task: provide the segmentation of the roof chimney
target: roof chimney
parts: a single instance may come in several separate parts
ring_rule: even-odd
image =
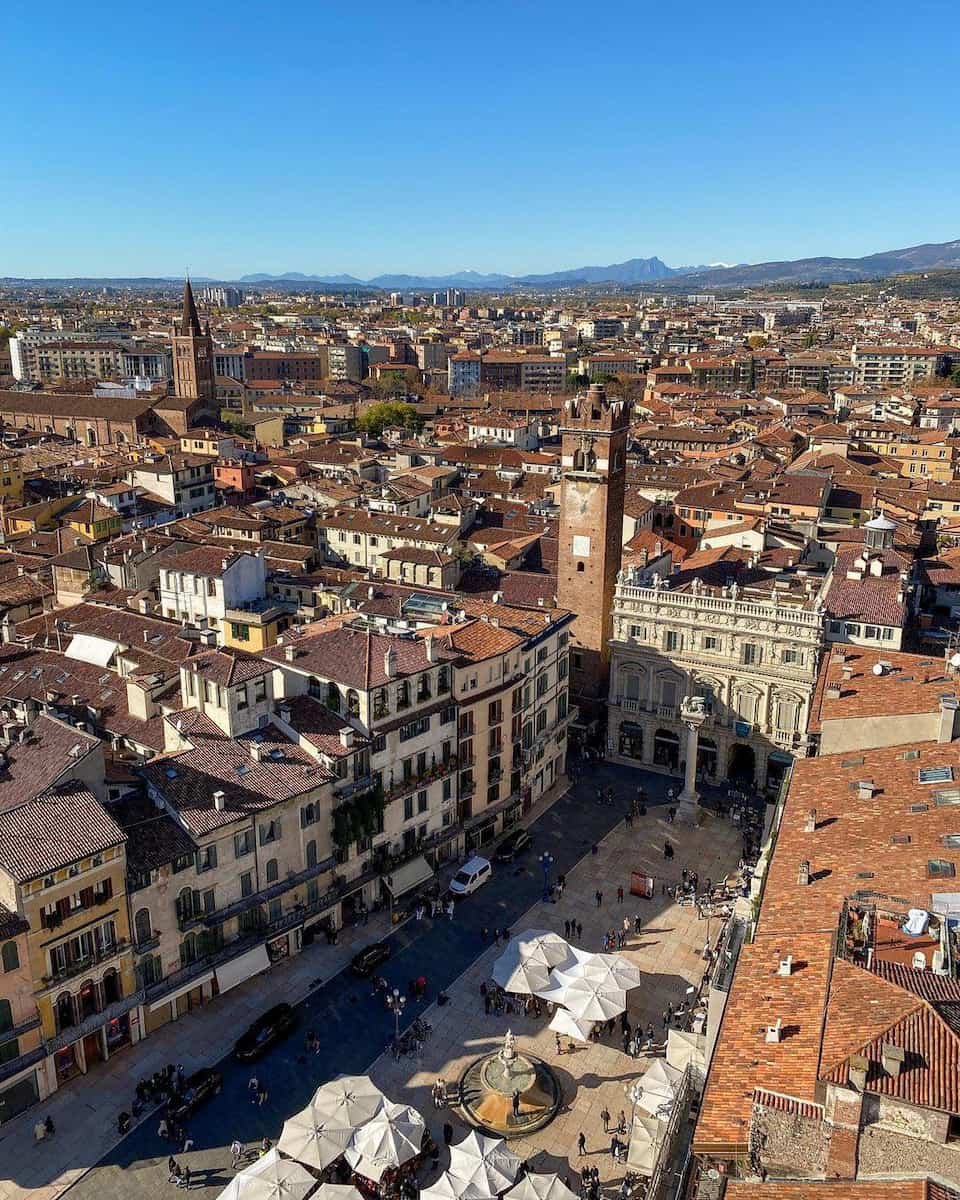
[[[432,663],[436,661],[437,651],[433,636],[425,638],[425,643],[426,657],[428,662]]]
[[[810,864],[809,860],[802,860],[799,865],[798,872],[798,886],[807,886],[810,881]]]
[[[386,651],[384,655],[384,674],[389,678],[395,677],[397,673],[397,653],[391,645]]]
[[[867,800],[872,799],[875,795],[877,790],[873,780],[862,780],[857,782],[857,798],[860,800]]]
[[[779,976],[789,976],[792,974],[793,964],[793,960],[792,955],[787,955],[784,959],[780,961],[777,972]]]
[[[838,682],[829,683],[826,689],[826,698],[830,700],[839,700],[842,695],[842,690]]]
[[[777,1018],[775,1024],[766,1026],[765,1042],[770,1043],[780,1043],[782,1035],[782,1018]]]
[[[853,669],[852,665],[844,665],[842,674],[844,681],[850,681],[853,676]]]
[[[284,653],[285,661],[292,662],[296,659],[296,648],[294,644],[287,644],[284,648]]]
[[[500,591],[495,591],[492,595],[492,603],[497,604],[502,603],[503,599],[503,593]]]
[[[262,743],[251,741],[249,744],[251,758],[256,762],[261,762],[264,755],[264,749]]]
[[[957,714],[960,703],[955,696],[941,696],[939,703],[938,743],[950,743],[954,737]]]
[[[816,808],[811,808],[808,812],[805,820],[804,829],[804,833],[812,833],[816,831],[817,819],[817,812]]]
[[[215,810],[221,812],[225,810],[225,802],[226,798],[224,790],[218,790],[213,793],[213,799]]]
[[[859,1091],[864,1091],[869,1067],[869,1061],[864,1055],[856,1054],[850,1057],[848,1067],[849,1080],[851,1087]]]
[[[895,1078],[899,1076],[904,1065],[905,1055],[903,1048],[884,1041],[881,1048],[881,1060],[884,1071],[890,1076]]]
[[[283,722],[289,724],[292,716],[292,712],[290,707],[287,703],[278,707],[278,716]]]
[[[339,732],[340,741],[342,748],[347,749],[353,748],[354,740],[354,730],[350,727],[342,727]]]

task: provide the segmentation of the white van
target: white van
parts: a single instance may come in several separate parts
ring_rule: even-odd
[[[472,893],[490,879],[492,872],[491,863],[486,859],[475,855],[458,871],[450,884],[450,892],[455,896],[465,896]]]

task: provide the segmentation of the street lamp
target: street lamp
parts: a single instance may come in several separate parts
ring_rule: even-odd
[[[544,852],[538,857],[543,871],[543,902],[549,901],[549,873],[554,861],[553,856],[548,852]]]
[[[399,1022],[406,1003],[406,997],[400,993],[399,989],[395,987],[392,992],[387,994],[386,999],[386,1007],[395,1015],[395,1040],[399,1043]]]

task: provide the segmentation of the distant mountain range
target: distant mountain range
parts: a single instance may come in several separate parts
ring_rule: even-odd
[[[896,274],[944,269],[960,269],[960,240],[936,244],[925,244],[856,258],[822,257],[729,266],[721,263],[686,267],[670,268],[659,257],[635,258],[605,266],[586,266],[549,273],[514,276],[496,273],[484,274],[469,270],[441,276],[383,274],[366,280],[350,275],[310,275],[294,272],[277,275],[261,273],[242,276],[240,284],[293,283],[392,290],[461,288],[476,290],[609,284],[631,286],[674,280],[692,288],[719,288],[819,282],[841,282],[881,278]]]
[[[549,273],[516,276],[467,270],[445,275],[382,274],[365,280],[349,274],[259,273],[241,276],[239,284],[269,284],[293,286],[396,290],[441,290],[452,287],[473,290],[513,290],[608,284],[627,288],[641,286],[695,290],[844,282],[882,278],[900,274],[960,269],[960,240],[941,243],[930,243],[853,258],[820,257],[732,266],[720,263],[671,269],[659,257],[635,258],[605,266],[586,266]],[[155,286],[179,281],[162,277],[33,279],[6,277],[0,280],[5,285]],[[197,275],[195,283],[215,282]]]

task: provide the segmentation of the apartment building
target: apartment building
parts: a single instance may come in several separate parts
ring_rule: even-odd
[[[916,380],[931,378],[949,373],[950,364],[960,356],[960,350],[950,347],[887,345],[866,345],[854,343],[850,353],[850,359],[855,369],[855,383],[885,387],[900,387]]]
[[[128,480],[133,486],[140,487],[165,501],[174,508],[178,519],[212,507],[217,499],[213,474],[213,463],[210,458],[197,455],[170,454],[161,458],[140,462],[129,471]]]
[[[173,374],[173,361],[171,349],[167,346],[151,345],[137,343],[132,346],[123,346],[120,358],[120,374],[123,379],[144,378],[155,381],[165,381],[171,379]]]
[[[375,573],[387,574],[379,558],[386,551],[407,547],[436,551],[449,550],[458,542],[459,529],[433,523],[427,520],[351,508],[324,513],[316,519],[317,537],[320,551],[329,562],[362,567]]]
[[[715,554],[721,568],[723,550],[694,556],[667,579],[654,578],[651,586],[637,586],[634,567],[620,573],[614,597],[608,725],[608,754],[618,761],[678,774],[687,755],[687,732],[679,708],[684,697],[701,697],[707,716],[697,743],[697,773],[711,783],[737,779],[752,787],[776,787],[795,758],[806,754],[806,729],[824,635],[822,577],[778,577],[732,565],[729,570],[707,570],[702,561]]]
[[[481,355],[475,352],[462,352],[451,356],[448,365],[448,390],[452,396],[476,395],[480,389],[495,391],[520,391],[538,394],[561,394],[566,386],[567,363],[565,356],[527,354],[490,350]]]
[[[105,341],[72,339],[52,340],[38,340],[24,338],[11,341],[11,353],[15,353],[14,372],[17,378],[37,383],[60,381],[120,380],[123,376],[123,349],[119,344]]]
[[[246,612],[266,600],[266,571],[263,552],[230,552],[216,546],[197,546],[180,554],[159,572],[159,609],[167,618],[215,631],[221,645],[227,635],[227,626],[231,621],[236,625],[243,622]],[[231,632],[236,639],[239,635],[236,629]]]
[[[350,344],[333,344],[325,347],[327,358],[327,375],[331,380],[359,382],[363,379],[366,373],[366,367],[363,350],[358,346]]]

